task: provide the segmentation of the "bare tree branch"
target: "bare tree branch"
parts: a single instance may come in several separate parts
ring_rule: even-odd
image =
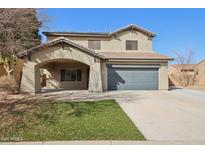
[[[176,56],[175,59],[177,63],[177,65],[176,69],[178,73],[177,72],[177,76],[174,77],[181,85],[186,86],[192,85],[195,81],[196,80],[196,76],[192,67],[194,56],[195,52],[191,49],[190,49],[185,52],[173,51],[173,52],[175,55]]]

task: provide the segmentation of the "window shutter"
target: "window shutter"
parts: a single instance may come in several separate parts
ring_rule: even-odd
[[[131,42],[130,41],[126,41],[126,50],[131,50]]]
[[[77,70],[77,81],[81,81],[81,70]]]
[[[61,71],[61,77],[60,75],[61,81],[65,81],[65,70],[63,68]]]
[[[76,70],[72,70],[71,73],[71,81],[76,81]]]
[[[96,50],[100,50],[101,48],[101,44],[100,40],[88,40],[88,47],[91,49]]]
[[[126,43],[126,50],[138,50],[138,41],[127,40]]]
[[[93,41],[89,40],[88,43],[88,47],[91,49],[95,48],[93,46]]]

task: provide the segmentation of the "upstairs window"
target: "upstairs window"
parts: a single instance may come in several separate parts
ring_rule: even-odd
[[[81,76],[81,70],[68,70],[62,69],[61,72],[61,81],[81,81],[82,80],[81,78],[82,74]]]
[[[101,44],[100,40],[88,40],[88,48],[95,50],[100,50],[101,48]]]
[[[126,50],[138,50],[138,41],[132,40],[127,40],[126,43]]]

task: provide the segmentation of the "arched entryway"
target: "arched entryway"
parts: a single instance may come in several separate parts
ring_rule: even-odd
[[[88,49],[82,47],[67,40],[61,38],[56,40],[55,40],[28,51],[22,55],[24,63],[21,85],[21,92],[28,92],[37,93],[42,91],[43,87],[48,88],[58,89],[75,90],[87,89],[90,91],[102,91],[101,61],[101,56],[94,52]],[[43,83],[42,79],[44,77],[44,83]],[[84,80],[81,83],[80,80]]]
[[[88,90],[89,84],[89,78],[90,66],[81,62],[75,60],[67,59],[55,59],[51,60],[45,61],[37,65],[36,66],[36,71],[40,71],[39,72],[38,76],[36,76],[37,80],[40,80],[40,91],[43,92],[47,91],[66,90]]]

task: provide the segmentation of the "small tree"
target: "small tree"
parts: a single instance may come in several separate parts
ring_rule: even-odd
[[[178,71],[178,75],[174,78],[179,80],[178,81],[181,85],[185,86],[188,86],[194,83],[196,79],[196,76],[195,72],[192,72],[192,74],[190,74],[190,68],[192,69],[192,67],[189,67],[193,64],[193,61],[195,52],[191,49],[187,50],[187,51],[183,53],[184,52],[173,51],[176,56],[175,59],[177,63],[178,67],[176,67],[177,71]]]
[[[39,34],[39,29],[41,25],[41,21],[38,20],[37,13],[36,9],[0,9],[0,63],[3,64],[5,70],[8,76],[10,76],[12,71],[13,71],[12,66],[12,64],[14,64],[16,60],[16,54],[19,52],[35,46],[40,44],[41,42],[41,37]]]
[[[3,64],[3,66],[6,72],[6,75],[10,77],[11,75],[12,70],[13,72],[13,68],[10,66],[15,63],[16,59],[16,56],[14,54],[10,53],[2,53],[0,56],[0,64]]]
[[[37,10],[32,8],[24,9],[1,9],[0,7],[0,64],[3,64],[3,66],[6,72],[6,76],[4,76],[0,77],[0,90],[4,90],[2,91],[6,93],[8,92],[15,91],[14,89],[17,88],[15,79],[12,75],[13,67],[14,66],[17,59],[17,54],[20,52],[33,47],[40,44],[41,42],[41,37],[39,33],[39,30],[42,25],[42,23],[48,19],[46,15],[42,14]],[[7,81],[9,82],[4,82]]]

